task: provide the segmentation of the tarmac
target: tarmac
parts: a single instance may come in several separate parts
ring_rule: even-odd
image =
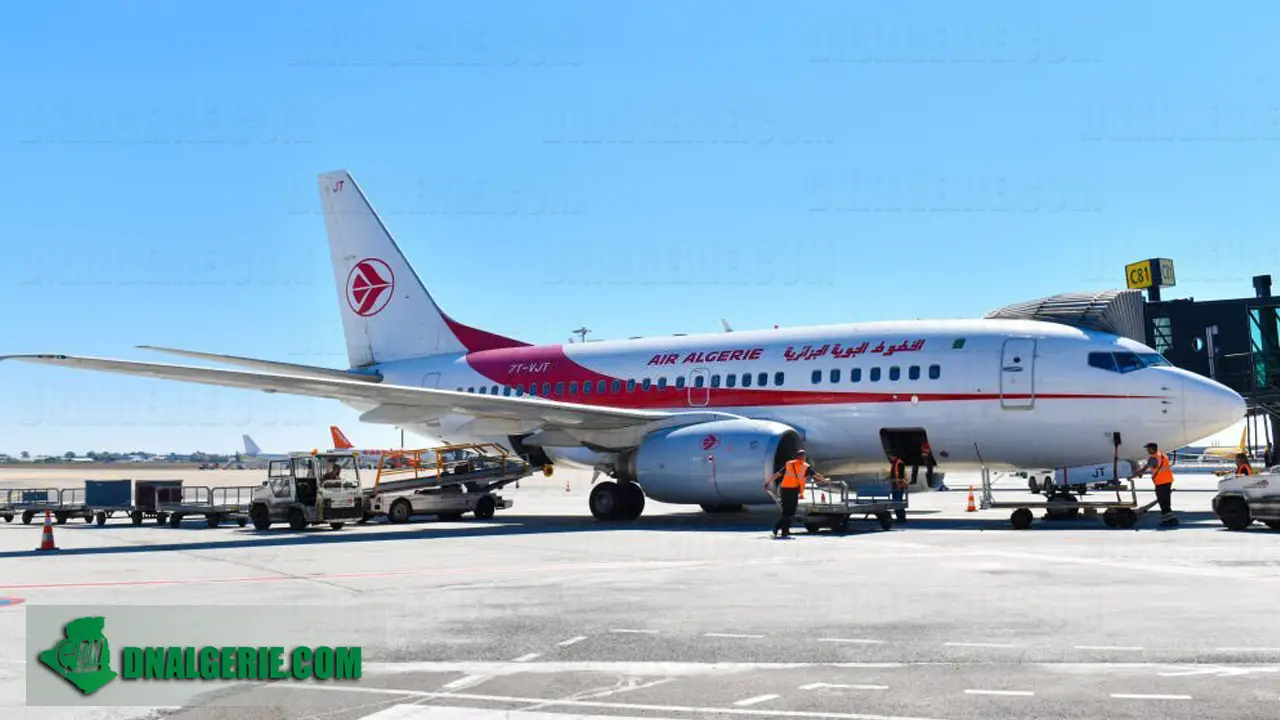
[[[259,531],[228,525],[212,530],[193,517],[180,528],[115,520],[100,528],[76,519],[54,527],[58,553],[38,553],[41,524],[0,523],[0,597],[22,601],[0,606],[0,712],[16,720],[135,718],[329,720],[508,720],[754,718],[991,720],[997,718],[1272,718],[1280,716],[1280,624],[1274,621],[1280,589],[1280,534],[1259,524],[1242,534],[1226,531],[1209,510],[1216,479],[1205,475],[1178,476],[1174,500],[1182,525],[1160,530],[1155,511],[1132,530],[1108,528],[1097,518],[1042,522],[1023,532],[1011,529],[1008,509],[966,513],[969,477],[948,475],[952,491],[912,495],[909,522],[886,531],[873,521],[857,520],[847,535],[797,533],[790,540],[772,540],[773,508],[725,516],[650,502],[642,519],[630,524],[598,523],[586,510],[590,473],[561,470],[503,491],[516,505],[487,521],[438,522],[426,516],[405,524]],[[46,671],[25,652],[27,610],[43,604],[237,606],[227,618],[262,607],[328,605],[385,624],[368,638],[364,678],[355,684],[290,683],[247,686],[219,704],[177,709],[25,707],[26,673]],[[264,471],[157,471],[120,472],[116,477],[183,477],[187,484],[255,485]],[[0,487],[34,487],[113,477],[96,469],[31,475],[0,472]],[[1001,485],[999,500],[1036,499],[1012,478]],[[1149,480],[1142,480],[1140,503],[1153,499]]]

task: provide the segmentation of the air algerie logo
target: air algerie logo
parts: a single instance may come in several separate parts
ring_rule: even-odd
[[[86,617],[69,622],[64,629],[65,638],[57,642],[51,649],[41,652],[38,657],[39,661],[74,685],[86,696],[94,693],[117,677],[117,673],[110,669],[110,651],[104,632],[105,619],[101,617]]]
[[[356,314],[366,317],[376,315],[390,302],[394,287],[394,276],[387,263],[375,258],[367,258],[356,263],[349,274],[346,290],[349,305]]]
[[[718,438],[713,434],[709,434],[703,439],[702,444],[704,450],[710,450],[715,448],[719,443]]]

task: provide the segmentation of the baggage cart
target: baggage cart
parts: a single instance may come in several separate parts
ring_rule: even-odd
[[[120,480],[89,480],[85,482],[85,504],[98,526],[103,525],[118,512],[127,516],[133,512],[132,495],[133,480],[124,479]]]
[[[144,518],[154,518],[158,524],[165,524],[168,520],[168,514],[159,508],[161,504],[180,500],[183,480],[139,480],[134,483],[134,504],[129,511],[131,520],[135,526],[142,525]]]
[[[13,508],[13,503],[11,499],[14,493],[19,491],[11,489],[0,490],[0,515],[6,523],[11,523],[15,516],[15,512]]]
[[[240,486],[211,488],[207,486],[189,486],[181,488],[176,499],[170,496],[158,503],[158,510],[167,513],[170,527],[178,528],[186,516],[204,516],[208,528],[216,528],[225,520],[234,519],[241,528],[248,524],[248,515],[255,489],[259,486]]]
[[[798,503],[796,517],[801,521],[807,532],[816,533],[825,528],[841,534],[848,532],[852,519],[860,515],[863,519],[874,518],[885,531],[893,527],[893,516],[896,511],[908,508],[905,492],[903,501],[893,501],[888,484],[853,489],[843,480],[828,480],[824,482],[816,482],[811,479],[806,482],[805,497]],[[781,505],[780,497],[771,492],[776,503]]]
[[[93,522],[93,516],[86,506],[86,492],[84,488],[77,488],[73,489],[59,489],[58,494],[58,503],[53,509],[54,520],[59,524],[64,524],[71,518],[82,518],[87,523]]]
[[[1112,477],[1116,480],[1108,485],[1116,492],[1116,500],[1082,502],[1068,493],[1057,495],[1047,501],[1023,501],[1000,502],[994,500],[992,484],[992,473],[983,460],[979,449],[975,443],[975,449],[981,469],[981,509],[1015,509],[1010,517],[1011,526],[1018,530],[1030,528],[1034,520],[1033,509],[1044,509],[1049,520],[1055,517],[1074,517],[1079,510],[1089,516],[1103,509],[1103,521],[1108,527],[1128,529],[1133,528],[1153,503],[1141,507],[1137,499],[1136,482],[1131,478],[1126,479],[1128,499],[1123,497],[1124,485],[1118,481],[1118,471],[1113,469]],[[1116,444],[1117,452],[1113,460],[1113,468],[1118,468],[1118,437]]]
[[[21,513],[23,524],[31,524],[37,513],[42,513],[45,509],[54,510],[60,505],[59,489],[53,488],[43,488],[41,489],[14,489],[10,491],[10,502],[9,511],[16,514]]]
[[[396,524],[407,522],[412,516],[433,515],[443,521],[455,521],[470,511],[476,519],[490,519],[497,511],[511,508],[514,502],[494,492],[533,473],[530,464],[520,458],[508,454],[501,446],[491,443],[472,443],[447,445],[430,448],[398,451],[381,456],[372,487],[363,491],[363,523],[381,515]]]

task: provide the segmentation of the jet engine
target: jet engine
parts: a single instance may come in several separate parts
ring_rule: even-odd
[[[637,447],[619,454],[614,474],[619,482],[600,482],[592,492],[591,509],[596,517],[604,519],[634,518],[639,516],[645,496],[661,502],[701,505],[708,509],[770,502],[762,487],[766,479],[784,465],[801,445],[800,435],[794,428],[776,421],[734,419],[706,422],[660,430],[650,434]]]

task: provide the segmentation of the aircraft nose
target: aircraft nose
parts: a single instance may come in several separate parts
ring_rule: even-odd
[[[1183,384],[1183,406],[1185,431],[1192,440],[1206,437],[1221,431],[1243,419],[1246,412],[1246,404],[1243,397],[1224,385],[1208,378],[1200,377],[1187,377]]]

